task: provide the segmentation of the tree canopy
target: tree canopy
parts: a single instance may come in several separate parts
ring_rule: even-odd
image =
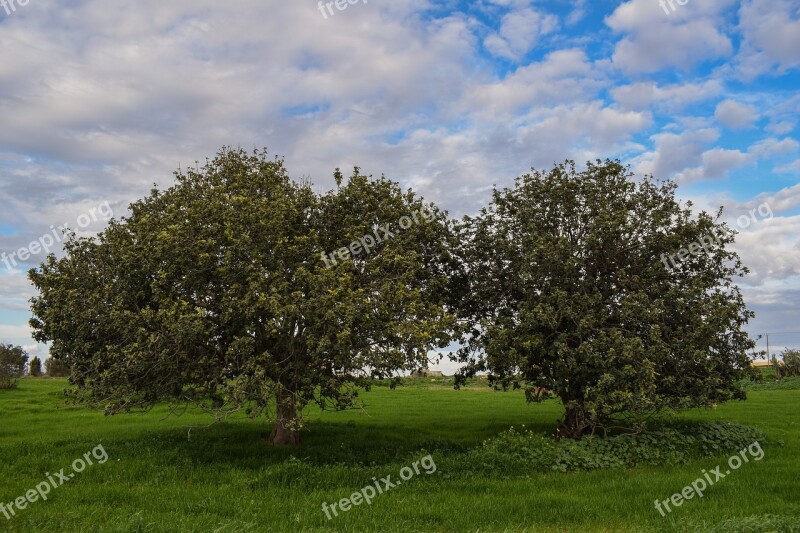
[[[389,180],[363,176],[357,167],[348,179],[335,170],[336,189],[324,192],[290,178],[281,160],[268,158],[265,151],[248,152],[225,148],[203,167],[175,173],[176,184],[131,204],[129,216],[113,221],[96,239],[69,236],[62,259],[52,255],[29,275],[40,294],[32,300],[32,325],[38,342],[52,342],[50,362],[69,369],[72,399],[112,414],[150,407],[163,400],[199,406],[220,417],[243,408],[252,416],[267,415],[275,420],[270,443],[298,444],[304,406],[313,402],[326,409],[345,409],[357,404],[358,390],[369,387],[372,380],[427,366],[429,351],[462,341],[455,359],[463,363],[457,382],[485,370],[496,388],[523,387],[530,402],[556,394],[567,407],[557,435],[576,439],[588,431],[638,428],[646,418],[664,410],[713,405],[745,395],[735,382],[745,375],[754,343],[742,329],[751,316],[733,279],[748,272],[730,246],[736,235],[715,214],[699,213],[675,199],[675,183],[636,178],[617,161],[591,162],[580,172],[572,161],[519,177],[512,188],[494,191],[490,206],[456,224],[445,213]]]
[[[176,184],[165,191],[154,187],[149,196],[130,205],[130,215],[114,221],[96,239],[69,237],[63,259],[52,256],[29,276],[40,294],[32,300],[32,325],[37,341],[52,342],[51,356],[70,366],[73,399],[111,414],[150,407],[165,399],[199,406],[221,416],[243,408],[253,416],[268,413],[277,421],[269,440],[275,444],[298,444],[302,408],[312,401],[325,408],[343,409],[354,405],[359,387],[369,387],[370,378],[418,368],[427,363],[429,350],[449,344],[454,320],[445,304],[447,279],[445,266],[452,243],[445,214],[389,180],[367,178],[356,169],[347,180],[336,170],[337,189],[317,194],[310,184],[291,180],[281,160],[269,160],[265,151],[250,153],[226,148],[201,168],[175,173]]]
[[[683,206],[675,198],[675,183],[638,180],[617,161],[596,162],[579,172],[571,161],[556,166],[549,172],[534,171],[517,179],[513,188],[494,191],[492,205],[462,222],[463,258],[469,283],[461,289],[460,317],[467,333],[458,357],[464,364],[460,378],[487,370],[498,387],[525,387],[529,400],[537,401],[551,393],[559,396],[567,409],[559,431],[560,436],[575,438],[595,429],[607,430],[619,425],[630,429],[659,410],[709,406],[745,395],[736,383],[749,366],[747,353],[755,344],[742,329],[751,316],[733,279],[748,272],[730,246],[735,234],[715,215],[704,212],[694,216],[690,202]],[[688,246],[692,253],[680,254],[680,261],[665,260]]]
[[[42,365],[40,357],[34,357],[30,363],[30,367],[29,371],[30,375],[34,377],[38,377],[42,375]]]

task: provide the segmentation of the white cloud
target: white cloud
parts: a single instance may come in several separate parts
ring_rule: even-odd
[[[774,213],[778,215],[789,213],[800,207],[800,184],[781,189],[773,193],[762,193],[750,201],[745,203],[739,204],[741,210],[748,210],[764,203],[768,204]],[[800,232],[795,236],[800,240]]]
[[[745,279],[749,285],[759,285],[768,280],[785,280],[800,275],[800,249],[795,248],[800,232],[800,216],[775,218],[768,220],[761,220],[756,216],[756,221],[737,235],[734,248],[741,256],[745,265],[751,269],[751,274]]]
[[[513,60],[519,59],[532,50],[541,37],[550,33],[558,28],[558,18],[553,15],[541,13],[531,8],[526,8],[503,15],[499,32],[489,35],[484,41],[484,45],[493,55]]]
[[[680,133],[660,133],[653,136],[654,150],[643,154],[635,161],[637,172],[654,176],[660,179],[672,178],[678,173],[701,163],[705,147],[719,138],[719,132],[713,128],[704,128],[696,130],[686,130]]]
[[[800,66],[800,4],[795,0],[752,0],[742,2],[739,14],[741,28],[747,44],[755,50],[753,53],[766,69],[774,64],[783,69]]]
[[[793,131],[796,127],[796,123],[787,120],[787,121],[772,122],[766,126],[766,130],[777,135],[784,135],[789,133]]]
[[[792,294],[800,294],[800,216],[791,214],[800,207],[800,183],[771,193],[764,193],[743,201],[737,201],[725,196],[714,195],[692,199],[697,209],[715,212],[718,205],[724,205],[723,220],[739,233],[732,248],[740,254],[744,263],[752,272],[742,280],[746,301],[766,313],[776,315],[775,322],[771,325],[762,323],[761,327],[772,327],[779,322],[786,324],[784,315],[779,312],[782,307],[794,310],[794,325],[800,309],[800,301],[792,298]],[[783,329],[797,329],[793,327]]]
[[[690,104],[710,99],[720,94],[724,88],[719,80],[708,80],[703,82],[678,84],[662,86],[658,86],[655,82],[641,82],[616,87],[611,90],[611,94],[615,101],[620,104],[623,108],[633,110],[641,110],[654,106],[670,110],[678,110]]]
[[[780,140],[773,138],[768,138],[756,143],[749,148],[748,152],[753,154],[761,158],[767,158],[777,156],[782,156],[797,152],[800,147],[800,143],[793,139],[787,138]]]
[[[616,45],[612,58],[615,65],[629,73],[654,72],[670,67],[677,67],[686,70],[706,61],[729,57],[733,52],[732,42],[725,32],[726,21],[723,15],[729,7],[734,4],[734,0],[720,0],[716,2],[691,1],[668,15],[653,0],[631,0],[620,5],[606,20],[606,24],[616,32],[625,35]]]
[[[795,173],[800,174],[800,158],[791,163],[783,165],[776,167],[775,171],[781,173]]]
[[[755,159],[752,155],[736,150],[731,150],[719,148],[715,148],[704,152],[701,157],[702,164],[697,167],[687,169],[677,175],[675,179],[682,183],[688,183],[703,180],[725,179],[731,171],[753,163]]]
[[[0,339],[22,339],[29,338],[31,333],[29,326],[25,325],[14,326],[12,325],[0,325]],[[16,342],[12,342],[12,344],[17,344]]]
[[[757,110],[754,106],[742,103],[731,99],[727,99],[717,105],[715,113],[715,118],[721,123],[727,127],[733,129],[741,129],[749,127],[759,118],[759,114]]]
[[[473,113],[489,120],[499,121],[509,120],[532,107],[539,106],[550,106],[563,103],[588,101],[594,98],[596,93],[607,83],[581,49],[565,49],[548,54],[541,62],[534,62],[518,69],[501,80],[492,80],[486,83],[475,83],[466,91],[465,98],[460,103],[460,112]]]
[[[34,289],[27,281],[27,276],[23,269],[14,269],[8,270],[5,264],[0,262],[0,301],[2,301],[2,309],[15,312],[25,312],[29,310],[29,300],[34,294]],[[0,333],[0,342],[6,334]],[[18,335],[19,331],[15,330]]]
[[[587,16],[588,12],[587,5],[589,0],[575,0],[574,5],[572,10],[567,17],[566,22],[567,26],[572,26],[580,22]]]

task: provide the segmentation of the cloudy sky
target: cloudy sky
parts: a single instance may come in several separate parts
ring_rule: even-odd
[[[773,332],[772,345],[800,345],[800,327],[800,72],[800,0],[696,0],[659,4],[659,0],[533,2],[528,0],[428,1],[353,0],[327,6],[311,0],[135,0],[0,0],[0,250],[14,261],[0,262],[0,341],[25,345],[32,354],[47,354],[30,339],[28,301],[33,292],[24,272],[44,259],[43,250],[23,260],[17,251],[65,224],[89,232],[103,228],[106,205],[119,217],[129,202],[146,194],[154,182],[169,186],[173,171],[214,155],[221,146],[264,147],[285,158],[291,173],[328,188],[334,168],[360,166],[366,173],[386,176],[416,189],[456,215],[472,212],[487,199],[492,185],[504,186],[532,167],[545,168],[565,159],[621,158],[638,173],[679,180],[681,197],[709,210],[724,205],[731,224],[742,231],[737,247],[753,273],[743,283],[748,303],[757,314],[751,333]]]

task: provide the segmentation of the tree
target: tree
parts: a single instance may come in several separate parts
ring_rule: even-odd
[[[70,376],[70,367],[63,362],[55,359],[52,356],[45,361],[45,374],[49,377],[57,377],[61,378]]]
[[[30,375],[34,377],[38,377],[42,375],[42,365],[41,361],[39,357],[34,357],[30,363],[30,372],[29,370]]]
[[[787,377],[795,377],[800,376],[800,350],[792,349],[787,349],[781,354],[783,362],[781,366],[781,373]]]
[[[0,344],[0,389],[10,389],[16,386],[18,379],[25,375],[29,354],[21,347],[8,344]]]
[[[662,410],[709,406],[745,395],[736,383],[750,366],[746,352],[756,345],[741,328],[752,316],[732,279],[747,272],[736,254],[726,248],[735,237],[725,224],[704,211],[694,218],[689,202],[683,208],[675,198],[675,184],[648,178],[638,181],[618,161],[597,161],[578,173],[573,162],[565,162],[546,173],[534,171],[517,179],[513,188],[494,191],[492,204],[476,217],[466,217],[461,226],[464,259],[472,283],[462,293],[461,320],[468,325],[459,360],[464,363],[458,382],[479,371],[489,371],[495,387],[525,387],[528,401],[538,401],[552,391],[566,407],[557,435],[577,439],[588,431],[641,427],[644,419]]]
[[[373,180],[355,171],[348,181],[336,171],[337,189],[323,194],[314,192],[310,184],[291,181],[281,160],[269,160],[264,152],[247,153],[225,148],[201,169],[175,173],[177,184],[163,192],[154,188],[149,196],[130,205],[131,216],[112,222],[97,239],[68,238],[63,259],[50,258],[29,276],[41,294],[32,300],[32,325],[37,339],[52,341],[51,353],[72,367],[72,394],[78,402],[102,408],[109,414],[147,408],[164,399],[199,406],[221,416],[243,408],[253,417],[267,412],[273,404],[275,424],[268,441],[276,445],[299,444],[303,407],[314,401],[323,408],[344,409],[356,405],[359,387],[368,387],[371,378],[420,367],[428,360],[429,349],[448,345],[454,320],[443,303],[447,280],[441,261],[452,244],[445,214],[384,178]]]

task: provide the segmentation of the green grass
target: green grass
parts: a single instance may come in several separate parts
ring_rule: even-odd
[[[63,380],[24,379],[17,390],[0,392],[0,501],[9,502],[44,480],[45,472],[56,472],[101,443],[111,458],[104,464],[95,464],[50,493],[48,501],[32,503],[9,522],[0,513],[0,527],[16,531],[484,531],[800,531],[800,414],[800,390],[750,390],[748,401],[730,403],[713,410],[690,411],[679,416],[680,421],[726,421],[752,425],[767,434],[764,460],[746,464],[708,490],[703,498],[687,501],[664,519],[654,508],[654,499],[665,499],[728,458],[728,454],[698,459],[677,467],[654,466],[566,473],[519,472],[512,476],[482,472],[471,474],[468,463],[446,469],[473,448],[515,425],[545,434],[551,432],[562,411],[557,400],[528,406],[520,393],[494,393],[476,385],[456,392],[435,381],[390,389],[378,386],[364,395],[366,410],[329,414],[310,409],[302,449],[274,449],[263,444],[269,428],[266,422],[237,417],[206,428],[210,420],[198,412],[170,418],[164,406],[144,415],[109,416],[63,405]],[[420,474],[398,487],[329,521],[320,509],[323,502],[335,502],[371,483],[372,477],[398,476],[399,470],[430,452],[439,468],[431,475]]]

